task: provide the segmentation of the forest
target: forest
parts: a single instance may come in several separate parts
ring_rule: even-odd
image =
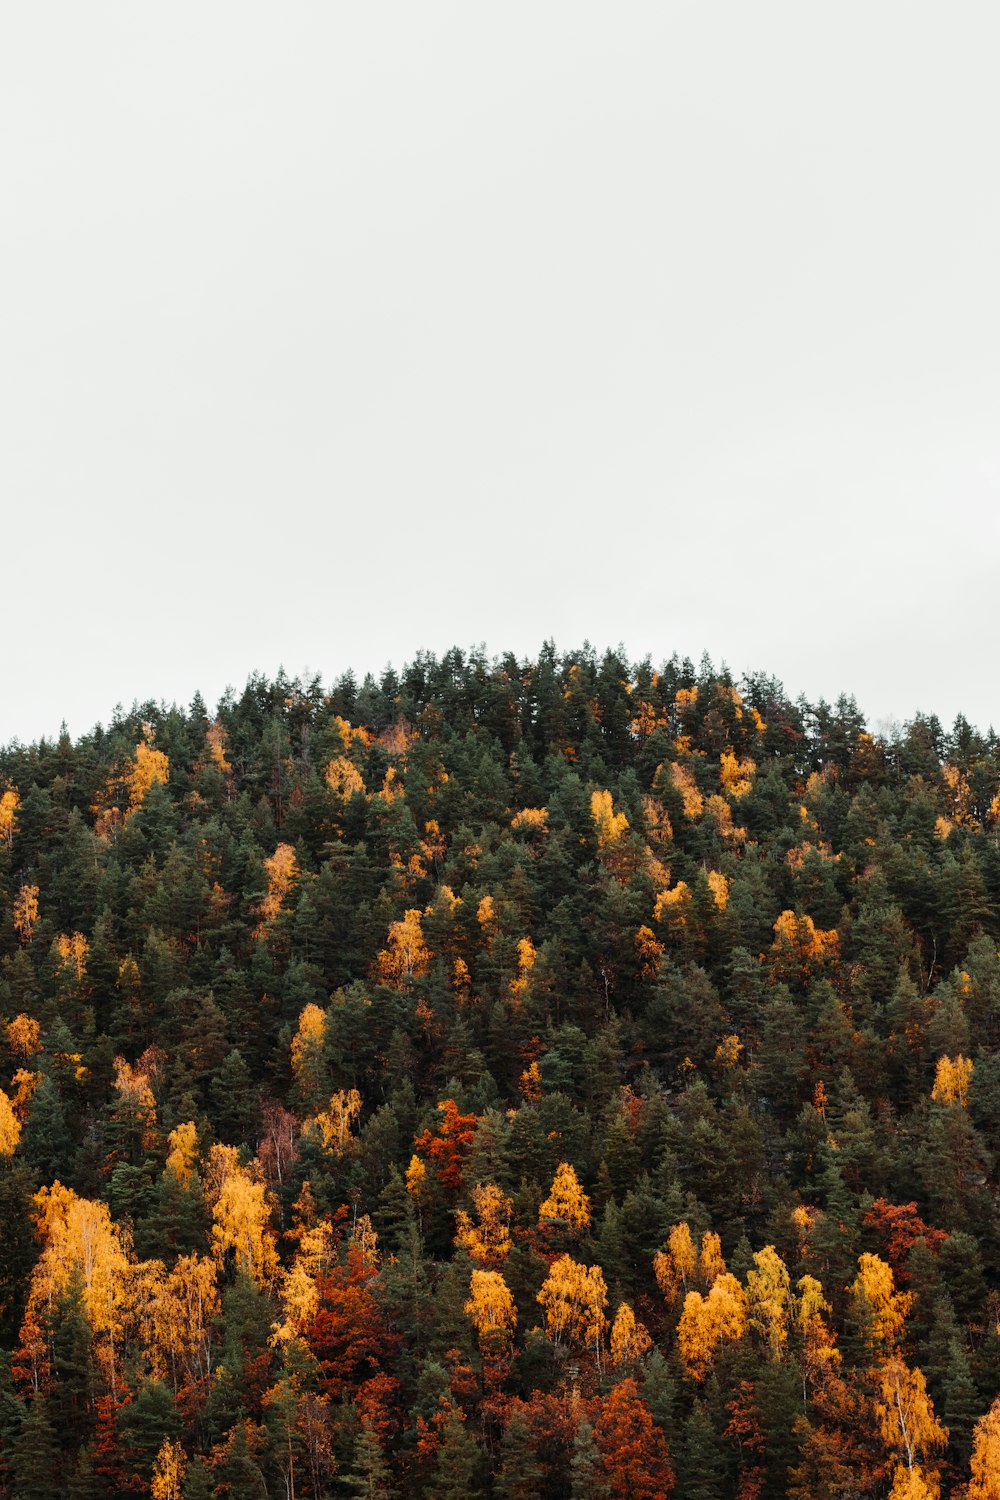
[[[959,718],[949,730],[928,714],[876,735],[852,701],[792,701],[778,681],[674,658],[663,665],[546,644],[534,661],[453,650],[359,681],[253,677],[214,708],[138,704],[89,733],[0,750],[0,1496],[403,1500],[775,1500],[1000,1500],[1000,740]]]

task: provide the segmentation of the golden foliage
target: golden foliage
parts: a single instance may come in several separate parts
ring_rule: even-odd
[[[863,1253],[859,1259],[859,1271],[850,1289],[856,1317],[871,1346],[887,1348],[895,1344],[899,1337],[912,1303],[912,1293],[896,1292],[892,1268],[877,1255]]]
[[[29,1312],[51,1306],[56,1297],[65,1294],[77,1273],[81,1279],[84,1307],[95,1336],[107,1335],[112,1342],[119,1331],[129,1299],[130,1242],[124,1229],[112,1221],[107,1204],[82,1198],[57,1180],[49,1187],[43,1187],[35,1194],[36,1230],[44,1248],[33,1270],[28,1300]]]
[[[805,1275],[797,1283],[798,1294],[796,1316],[803,1343],[803,1377],[813,1385],[821,1383],[831,1368],[841,1362],[841,1356],[835,1345],[834,1338],[824,1319],[824,1314],[830,1313],[831,1307],[824,1297],[821,1283],[814,1277]]]
[[[17,823],[17,813],[20,806],[20,798],[16,788],[9,788],[0,795],[0,838],[9,849],[12,845]]]
[[[182,1187],[188,1187],[193,1179],[198,1152],[197,1128],[193,1120],[179,1124],[168,1135],[168,1153],[166,1159],[166,1169],[174,1175]]]
[[[494,1183],[476,1184],[472,1191],[472,1198],[478,1223],[474,1224],[469,1214],[461,1209],[456,1214],[456,1242],[465,1249],[472,1259],[483,1267],[496,1267],[504,1261],[512,1248],[512,1240],[509,1227],[513,1212],[513,1202]]]
[[[946,1104],[957,1104],[965,1107],[968,1103],[969,1089],[974,1069],[973,1061],[959,1054],[953,1059],[943,1055],[937,1062],[934,1082],[931,1097],[935,1102]]]
[[[971,1478],[967,1493],[967,1500],[1000,1500],[1000,1397],[976,1423],[973,1434],[973,1450],[970,1463]]]
[[[817,928],[809,915],[797,916],[793,911],[786,909],[779,916],[774,925],[775,940],[771,948],[771,955],[777,972],[807,979],[814,968],[836,958],[839,953],[839,938],[836,929],[824,930]]]
[[[536,1102],[541,1098],[542,1090],[542,1076],[538,1061],[532,1061],[522,1072],[519,1077],[518,1084],[519,1090],[523,1098],[530,1103]]]
[[[729,1070],[737,1066],[744,1047],[738,1036],[734,1034],[726,1034],[716,1047],[714,1056],[716,1064],[724,1069]]]
[[[692,903],[692,893],[687,883],[682,880],[673,889],[661,891],[658,895],[654,907],[654,919],[659,922],[665,920],[671,929],[683,928],[687,922],[687,916]]]
[[[410,1196],[418,1200],[422,1197],[426,1189],[427,1181],[427,1168],[425,1163],[419,1155],[413,1153],[405,1177],[406,1190]]]
[[[365,749],[372,741],[372,734],[365,727],[353,727],[347,720],[340,716],[335,716],[334,723],[345,750],[350,750],[355,743]]]
[[[672,838],[673,833],[668,814],[660,801],[648,795],[644,795],[642,799],[643,818],[646,834],[650,841],[662,849],[666,847]]]
[[[692,821],[701,816],[704,808],[704,799],[697,786],[693,773],[690,768],[678,762],[672,762],[669,767],[674,785],[681,795],[685,819]]]
[[[23,1125],[27,1118],[31,1101],[40,1081],[40,1075],[36,1072],[19,1067],[14,1073],[11,1081],[16,1090],[11,1101],[14,1114],[19,1123]]]
[[[705,815],[714,823],[720,839],[726,848],[736,849],[747,842],[747,828],[734,825],[731,807],[721,796],[713,794],[705,802]]]
[[[327,785],[338,799],[345,802],[356,794],[366,795],[366,788],[364,780],[354,763],[345,756],[337,756],[332,759],[326,767],[325,778]]]
[[[144,1262],[136,1270],[135,1298],[146,1354],[157,1377],[169,1375],[176,1390],[183,1378],[200,1381],[210,1374],[212,1331],[220,1311],[220,1298],[216,1277],[216,1265],[210,1256],[181,1255],[168,1273],[161,1261]]]
[[[588,1227],[591,1221],[589,1198],[583,1190],[575,1170],[572,1165],[564,1161],[558,1165],[548,1197],[541,1204],[539,1210],[539,1222],[547,1221],[563,1225],[575,1231],[580,1231]]]
[[[264,1182],[254,1179],[249,1170],[241,1166],[235,1148],[215,1144],[209,1153],[207,1177],[212,1218],[212,1251],[218,1264],[222,1265],[228,1252],[232,1251],[238,1265],[259,1286],[267,1285],[273,1280],[279,1266],[271,1226],[271,1211]]]
[[[611,847],[620,841],[629,828],[629,823],[624,813],[614,813],[611,792],[606,790],[595,790],[591,796],[591,814],[597,833],[598,847],[603,850]]]
[[[142,1066],[147,1054],[133,1067],[121,1056],[114,1057],[115,1069],[114,1087],[122,1104],[136,1115],[147,1133],[152,1132],[156,1119],[156,1104],[150,1074]]]
[[[716,907],[720,910],[725,910],[728,904],[731,885],[730,880],[720,872],[712,870],[707,873],[707,881],[712,893]]]
[[[64,965],[71,965],[75,970],[78,981],[84,977],[87,957],[89,952],[89,944],[83,933],[75,931],[72,935],[60,934],[56,941],[56,950]]]
[[[512,1335],[516,1326],[516,1311],[513,1297],[501,1273],[492,1270],[474,1269],[471,1276],[470,1295],[464,1306],[465,1313],[471,1320],[481,1340],[506,1339]]]
[[[320,1135],[324,1148],[336,1155],[343,1154],[350,1136],[351,1126],[360,1114],[362,1107],[362,1098],[358,1089],[338,1090],[331,1096],[327,1108],[307,1120],[303,1128],[307,1131],[315,1131]]]
[[[731,750],[726,750],[720,757],[720,785],[723,792],[735,800],[743,797],[752,789],[753,781],[756,771],[756,764],[749,756],[738,759]]]
[[[206,741],[208,746],[210,758],[219,771],[226,775],[230,773],[232,769],[226,755],[227,735],[220,721],[216,721],[211,724],[206,732]]]
[[[710,1288],[726,1270],[726,1264],[722,1253],[720,1236],[716,1232],[709,1230],[703,1233],[698,1262],[698,1271],[699,1279],[705,1287]]]
[[[279,844],[273,855],[263,861],[268,885],[267,893],[260,904],[259,911],[260,922],[256,930],[257,935],[263,935],[278,916],[300,873],[294,847],[284,842]]]
[[[300,1012],[298,1026],[291,1043],[290,1057],[293,1076],[300,1089],[307,1095],[311,1095],[320,1087],[323,1070],[323,1051],[326,1034],[326,1016],[321,1007],[311,1002],[306,1004]]]
[[[787,1268],[773,1246],[768,1245],[754,1255],[754,1265],[747,1275],[746,1288],[749,1323],[767,1347],[772,1358],[779,1358],[787,1342],[791,1311],[790,1280]]]
[[[685,1298],[677,1333],[679,1355],[687,1373],[699,1383],[705,1379],[721,1345],[727,1342],[737,1342],[746,1331],[748,1314],[746,1294],[734,1276],[727,1272],[717,1278],[705,1297],[696,1291],[689,1292]]]
[[[882,1442],[911,1470],[918,1459],[926,1457],[930,1451],[946,1447],[949,1432],[937,1421],[923,1374],[918,1368],[909,1368],[897,1354],[881,1363],[876,1372],[877,1392],[875,1410]]]
[[[613,1322],[610,1337],[610,1351],[612,1367],[617,1368],[637,1362],[652,1348],[652,1340],[644,1324],[636,1319],[630,1304],[620,1303]]]
[[[602,1271],[598,1266],[586,1267],[564,1254],[558,1257],[550,1267],[548,1276],[536,1298],[546,1313],[546,1331],[556,1344],[573,1343],[593,1348],[599,1357],[602,1337],[606,1322],[607,1289]]]
[[[16,1149],[20,1139],[21,1131],[21,1125],[10,1098],[4,1091],[0,1088],[0,1157],[10,1157]]]
[[[659,942],[651,929],[645,925],[641,925],[635,936],[635,947],[640,966],[640,972],[643,978],[651,979],[656,976],[665,947]]]
[[[182,1500],[182,1489],[187,1468],[187,1458],[183,1448],[165,1437],[154,1462],[151,1480],[151,1500]]]
[[[380,982],[396,990],[402,990],[408,981],[426,974],[430,965],[430,953],[423,935],[421,925],[421,912],[417,909],[408,909],[403,919],[389,924],[387,947],[379,953],[375,971]]]
[[[32,884],[22,884],[13,903],[13,926],[23,942],[30,942],[31,934],[39,914],[39,886]]]
[[[698,1263],[697,1251],[687,1221],[671,1227],[665,1248],[656,1252],[653,1263],[654,1273],[662,1294],[669,1305],[673,1305],[681,1291],[687,1292],[689,1282],[695,1274]]]
[[[8,1044],[12,1052],[26,1059],[42,1050],[39,1022],[23,1013],[19,1013],[7,1025],[6,1029]]]
[[[138,810],[150,788],[155,784],[167,784],[169,777],[169,761],[167,756],[147,742],[140,742],[136,748],[134,761],[126,768],[124,779],[128,795],[128,816]]]
[[[939,1474],[935,1471],[925,1473],[917,1463],[911,1469],[903,1464],[897,1464],[893,1477],[893,1484],[887,1500],[939,1500],[940,1492]]]
[[[523,830],[530,833],[547,829],[548,813],[547,808],[523,808],[516,813],[511,821],[511,828],[518,831]]]

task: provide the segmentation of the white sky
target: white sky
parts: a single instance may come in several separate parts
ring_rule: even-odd
[[[0,20],[0,473],[4,663],[0,739],[85,730],[122,700],[214,698],[253,670],[365,671],[455,643],[533,654],[546,636],[662,658],[674,651],[768,671],[813,698],[851,691],[872,720],[924,710],[1000,724],[996,613],[1000,483],[1000,7],[906,1],[502,4],[40,3],[6,5]]]

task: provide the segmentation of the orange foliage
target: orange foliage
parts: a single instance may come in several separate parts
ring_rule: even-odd
[[[675,1477],[669,1462],[669,1453],[663,1433],[653,1420],[647,1404],[641,1399],[635,1380],[628,1378],[617,1384],[603,1401],[593,1429],[595,1443],[601,1455],[605,1481],[605,1492],[614,1500],[666,1500],[674,1487]]]
[[[464,1161],[475,1134],[478,1122],[474,1114],[462,1115],[453,1099],[446,1099],[436,1106],[443,1116],[435,1133],[426,1128],[414,1142],[415,1151],[434,1165],[440,1185],[449,1190],[457,1190],[461,1185]]]

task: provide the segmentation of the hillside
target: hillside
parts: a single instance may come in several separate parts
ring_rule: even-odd
[[[1000,1495],[1000,1258],[997,1204],[1000,1103],[1000,747],[995,737],[919,715],[890,741],[870,733],[854,703],[791,703],[773,678],[734,681],[708,663],[637,664],[546,647],[534,663],[451,652],[360,683],[254,679],[211,711],[197,698],[187,712],[148,703],[83,737],[0,751],[0,1496],[232,1496],[656,1497],[709,1500]]]

